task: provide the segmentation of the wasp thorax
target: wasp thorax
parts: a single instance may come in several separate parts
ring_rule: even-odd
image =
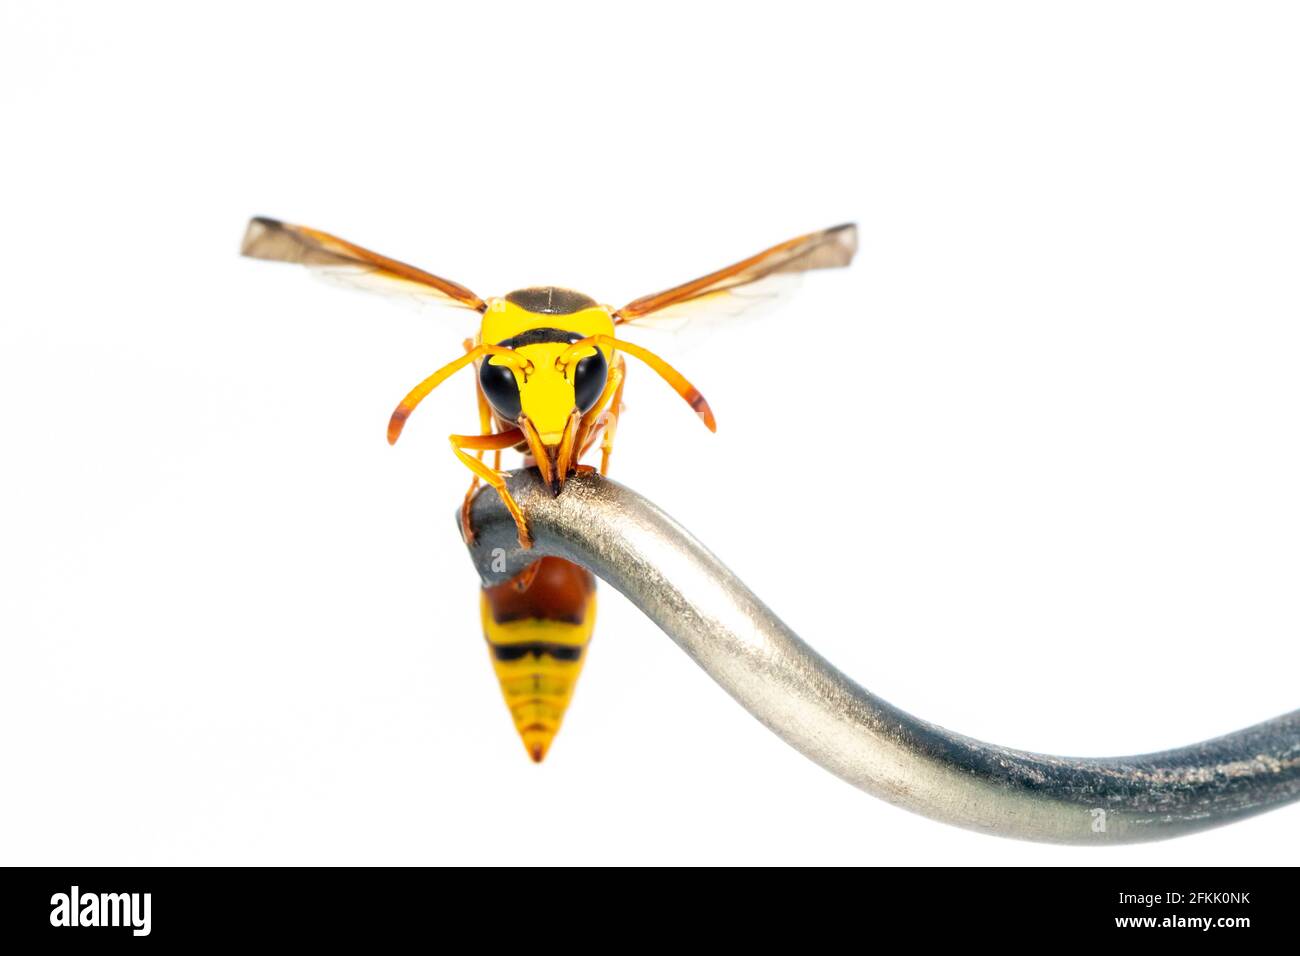
[[[505,296],[505,301],[515,305],[529,313],[544,315],[565,315],[572,314],[597,306],[596,301],[584,294],[574,290],[551,286],[539,286],[515,290]]]

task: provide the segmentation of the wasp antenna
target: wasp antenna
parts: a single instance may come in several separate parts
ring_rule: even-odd
[[[473,348],[464,355],[442,367],[429,376],[408,393],[399,404],[391,416],[387,432],[387,438],[390,445],[394,444],[400,436],[407,419],[418,404],[435,388],[445,380],[458,371],[484,355],[492,355],[503,354],[515,358],[513,351],[499,346],[484,344]]]
[[[640,346],[607,335],[600,335],[591,337],[631,355],[647,365],[671,386],[692,408],[711,432],[716,432],[716,421],[710,406],[700,391],[676,369],[656,354]]]

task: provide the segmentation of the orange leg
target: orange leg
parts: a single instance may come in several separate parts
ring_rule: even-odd
[[[497,470],[490,468],[478,457],[468,454],[465,449],[478,452],[491,450],[496,451],[512,447],[525,439],[517,428],[502,433],[486,435],[450,435],[449,439],[453,452],[477,477],[495,489],[516,523],[521,547],[530,549],[533,543],[522,511],[507,490],[504,476]]]
[[[591,418],[585,426],[580,439],[580,458],[594,446],[597,437],[612,427],[616,428],[618,414],[622,407],[622,393],[625,374],[625,367],[619,355],[606,384],[605,389],[590,413]],[[612,449],[612,436],[608,436],[602,444],[602,458],[601,475],[607,474],[609,453]],[[595,470],[585,466],[578,466],[587,470]]]
[[[621,373],[610,405],[605,414],[604,432],[601,443],[602,454],[600,472],[603,477],[608,474],[609,462],[612,452],[619,419],[623,406],[623,400],[624,377]]]
[[[473,498],[480,484],[480,478],[476,472],[463,500],[461,515],[462,534],[467,545],[474,541],[474,534],[470,519],[470,511]],[[476,381],[475,385],[478,407],[481,435],[491,435],[493,426],[492,412],[480,385]],[[494,452],[494,471],[500,472],[501,451],[497,448]],[[475,456],[480,463],[484,462],[485,450],[478,450]]]

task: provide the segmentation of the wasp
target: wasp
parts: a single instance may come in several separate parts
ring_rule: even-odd
[[[518,289],[503,296],[484,299],[458,283],[366,249],[320,230],[260,217],[250,220],[240,252],[247,257],[301,264],[332,278],[365,288],[400,293],[479,315],[477,333],[464,341],[464,353],[429,375],[401,400],[388,422],[387,439],[395,444],[410,414],[434,389],[463,368],[475,367],[479,433],[449,435],[452,453],[473,475],[459,514],[465,542],[474,540],[470,506],[482,483],[493,487],[511,512],[522,547],[532,546],[527,517],[510,495],[501,466],[503,451],[522,452],[525,466],[535,466],[552,493],[558,496],[570,475],[596,467],[580,463],[599,443],[601,476],[607,474],[621,412],[629,357],[647,366],[681,396],[711,432],[717,429],[712,409],[698,389],[660,356],[618,334],[621,326],[678,325],[705,315],[733,315],[771,297],[776,285],[810,270],[847,266],[857,250],[856,227],[850,223],[798,236],[709,274],[613,308],[574,290],[549,286]],[[540,764],[557,733],[581,671],[595,620],[595,579],[587,569],[555,557],[541,557],[508,582],[481,588],[480,613],[490,657],[511,717],[530,757]]]

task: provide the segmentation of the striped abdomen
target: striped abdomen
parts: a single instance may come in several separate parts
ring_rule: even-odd
[[[509,582],[482,589],[481,610],[485,637],[506,703],[529,756],[538,763],[543,759],[561,723],[583,665],[586,647],[595,623],[595,580],[589,571],[557,557],[543,557]]]

